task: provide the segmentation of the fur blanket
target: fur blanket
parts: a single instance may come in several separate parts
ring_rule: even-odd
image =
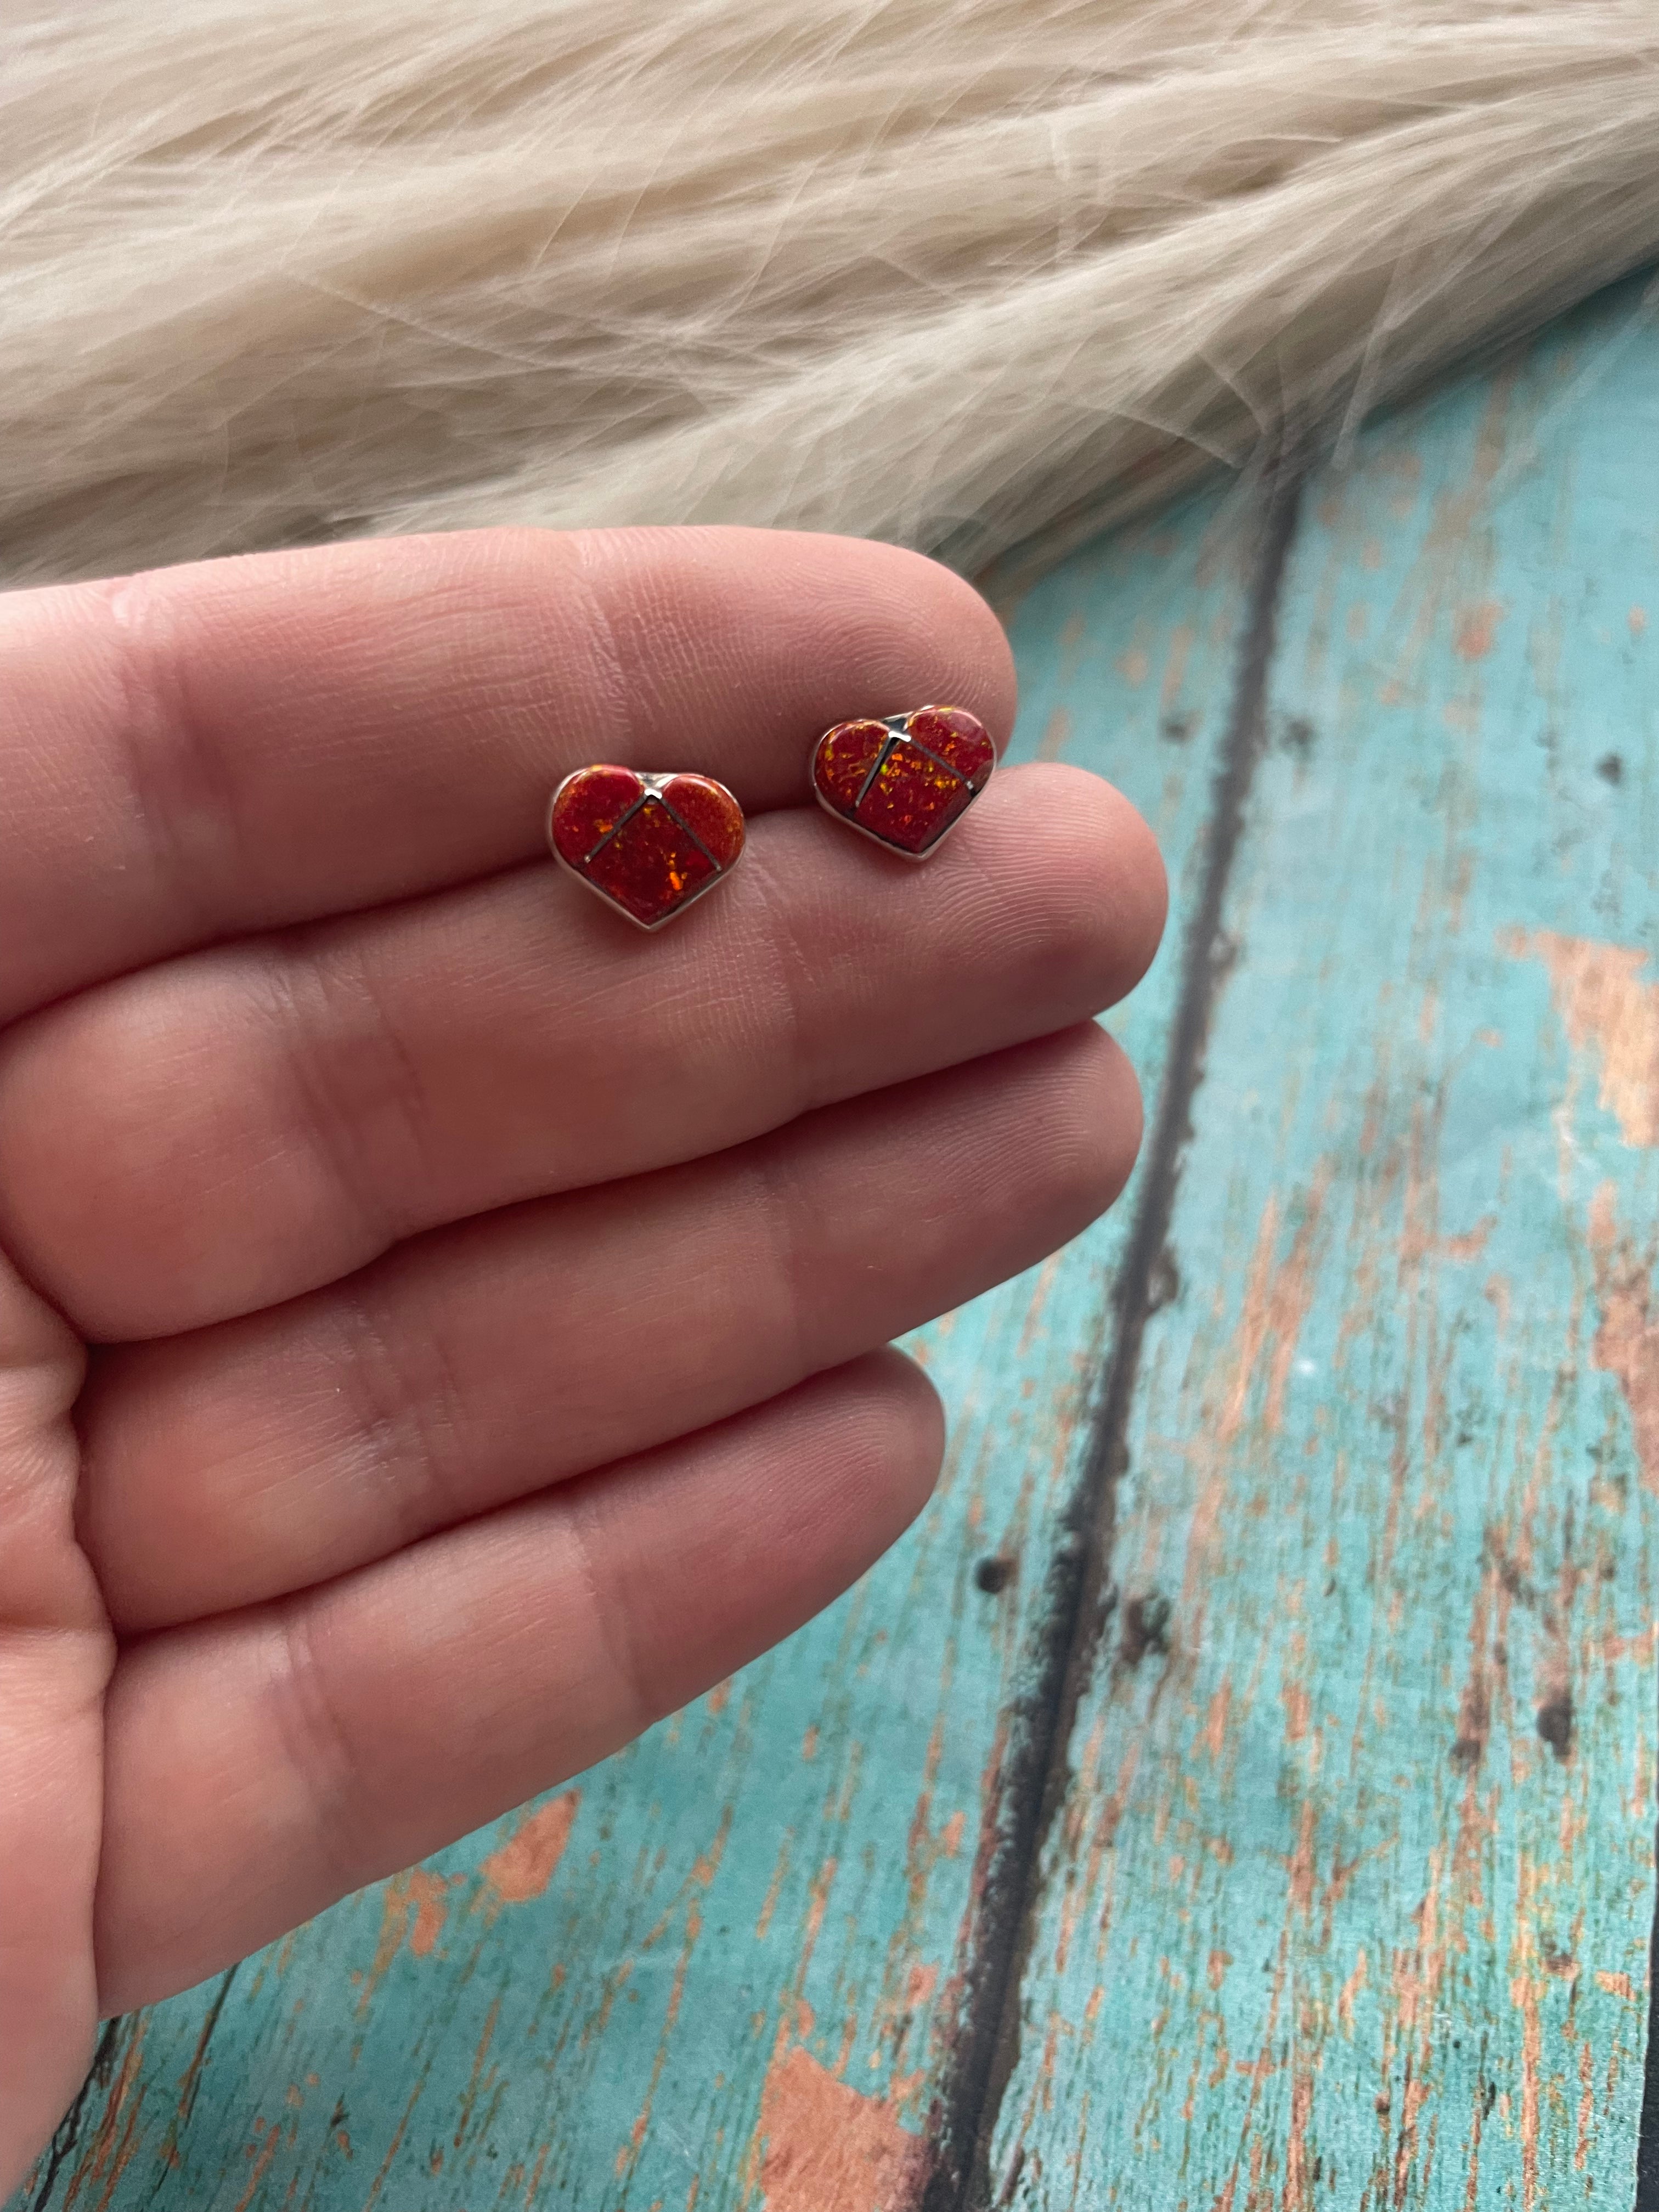
[[[0,30],[0,451],[3,574],[14,583],[344,533],[477,524],[745,520],[869,533],[931,548],[971,568],[1032,532],[1090,526],[1285,432],[1340,441],[1370,409],[1458,356],[1512,336],[1659,251],[1659,12],[1650,0],[15,0]]]

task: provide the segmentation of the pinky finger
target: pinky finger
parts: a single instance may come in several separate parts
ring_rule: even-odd
[[[110,1692],[104,1853],[96,1917],[100,2007],[116,2013],[191,1984],[355,1888],[415,1861],[607,1753],[803,1623],[850,1583],[898,1535],[927,1499],[942,1455],[942,1419],[930,1385],[910,1361],[886,1351],[820,1377],[735,1419],[420,1543],[386,1561],[286,1601],[160,1634],[127,1650]]]

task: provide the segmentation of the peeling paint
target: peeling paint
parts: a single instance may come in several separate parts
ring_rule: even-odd
[[[860,2094],[835,2076],[804,2047],[795,2045],[775,2059],[766,2077],[758,2128],[761,2183],[766,2212],[912,2212],[926,2184],[930,2165],[926,2143],[907,2130],[883,2100]]]
[[[1601,1319],[1591,1352],[1595,1367],[1616,1377],[1628,1407],[1644,1487],[1659,1497],[1659,1322],[1650,1317],[1651,1255],[1638,1254],[1617,1225],[1613,1188],[1605,1182],[1596,1191],[1590,1209],[1589,1243],[1595,1261]]]
[[[1469,661],[1485,659],[1492,651],[1497,630],[1504,610],[1500,603],[1488,599],[1462,610],[1456,619],[1454,635],[1454,649],[1460,659]]]
[[[1551,932],[1508,929],[1499,933],[1500,947],[1513,957],[1538,959],[1547,968],[1557,1007],[1575,1050],[1594,1052],[1600,1066],[1599,1103],[1615,1115],[1627,1145],[1645,1147],[1659,1145],[1659,982],[1638,980],[1650,961],[1645,951]]]
[[[580,1791],[574,1789],[563,1791],[526,1816],[508,1840],[484,1860],[479,1872],[491,1898],[502,1905],[518,1905],[544,1895],[565,1852],[580,1803]]]

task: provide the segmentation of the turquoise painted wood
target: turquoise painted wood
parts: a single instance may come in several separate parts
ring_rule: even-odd
[[[1311,485],[1285,581],[1262,759],[1223,921],[1239,954],[1222,994],[1171,1231],[1176,1295],[1148,1322],[1113,1563],[1123,1595],[1164,1621],[1158,1650],[1122,1636],[1103,1652],[1073,1732],[1076,1778],[1051,1844],[994,2160],[999,2204],[1181,2208],[1560,2208],[1632,2204],[1653,1904],[1656,1566],[1659,1566],[1659,1334],[1649,1319],[1659,1188],[1659,341],[1618,301],[1555,335],[1516,372],[1447,397],[1367,439],[1358,467]]]
[[[1164,1109],[1174,1207],[1167,1256],[1150,1270],[1109,1568],[1118,1595],[1067,1734],[1030,1695],[1057,1650],[1054,1565],[1122,1319],[1110,1296],[1148,1183],[1066,1255],[921,1335],[953,1418],[950,1466],[929,1515],[864,1584],[802,1635],[611,1762],[408,1875],[349,1901],[223,1979],[117,2027],[80,2109],[13,2212],[479,2212],[499,2204],[623,2212],[955,2212],[962,2127],[983,2120],[985,2200],[1034,2211],[1299,2212],[1630,2203],[1652,1914],[1659,1322],[1649,1320],[1659,1149],[1653,641],[1659,596],[1659,337],[1617,296],[1551,336],[1516,373],[1449,393],[1365,439],[1356,465],[1310,485],[1279,591],[1266,729],[1214,944],[1183,940],[1215,853],[1214,787],[1228,749],[1263,533],[1249,495],[1221,496],[1076,555],[1010,611],[1026,698],[1018,746],[1098,768],[1131,793],[1163,836],[1176,890],[1170,945],[1116,1027],[1157,1097],[1182,981],[1214,1001],[1200,1083]],[[1016,1778],[1030,1796],[1034,1747],[1063,1784],[1038,1863],[1021,1869]],[[971,2057],[1001,2021],[1001,2061],[975,2088]]]

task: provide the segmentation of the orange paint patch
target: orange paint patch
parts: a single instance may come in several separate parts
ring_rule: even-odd
[[[1539,2000],[1541,1984],[1529,1961],[1527,1969],[1511,1979],[1510,2000],[1522,2019],[1521,2124],[1522,2200],[1528,2212],[1532,2212],[1538,2201],[1540,2110],[1540,2080],[1542,2040]]]
[[[1036,757],[1048,762],[1060,759],[1073,734],[1073,720],[1069,711],[1064,705],[1055,707],[1049,717],[1037,746]]]
[[[382,1920],[374,1959],[364,1980],[357,2006],[359,2015],[366,2013],[392,1962],[405,1942],[416,1959],[428,1957],[439,1943],[447,1917],[448,1880],[417,1866],[389,1880],[382,1890]]]
[[[1309,2152],[1309,2131],[1313,2109],[1315,2082],[1313,2068],[1304,2060],[1299,2063],[1293,2078],[1290,2134],[1285,2146],[1285,2183],[1281,2202],[1283,2212],[1304,2212],[1313,2201],[1315,2185],[1311,2178]]]
[[[1356,1999],[1367,1983],[1368,1960],[1366,1950],[1362,1947],[1358,1953],[1356,1966],[1343,1984],[1338,2001],[1338,2016],[1345,2035],[1352,2037],[1353,2024],[1353,2008]]]
[[[1461,611],[1454,635],[1454,649],[1461,659],[1469,661],[1485,658],[1492,649],[1498,625],[1504,611],[1500,603],[1486,599]]]
[[[1611,1184],[1602,1184],[1592,1200],[1589,1231],[1601,1316],[1591,1352],[1595,1366],[1616,1376],[1629,1410],[1644,1487],[1659,1496],[1659,1323],[1650,1318],[1650,1265],[1619,1231]]]
[[[1456,1262],[1467,1264],[1483,1254],[1498,1219],[1495,1215],[1488,1214],[1481,1218],[1470,1231],[1441,1239],[1439,1249],[1445,1257]]]
[[[1310,1728],[1311,1705],[1310,1693],[1304,1684],[1286,1681],[1281,1687],[1281,1699],[1286,1717],[1286,1741],[1291,1742],[1300,1741],[1307,1736]]]
[[[1606,1993],[1616,1996],[1631,2002],[1636,2002],[1638,1995],[1629,1973],[1598,1971],[1595,1977],[1597,1985]]]
[[[1236,1340],[1236,1360],[1232,1385],[1221,1412],[1218,1441],[1224,1447],[1231,1443],[1243,1428],[1252,1384],[1266,1370],[1263,1425],[1269,1434],[1276,1433],[1282,1423],[1285,1394],[1300,1332],[1312,1304],[1321,1213],[1332,1176],[1329,1165],[1322,1162],[1307,1194],[1301,1219],[1284,1261],[1275,1264],[1279,1221],[1277,1200],[1270,1196],[1260,1223]]]
[[[913,2011],[931,2002],[937,1990],[939,1976],[938,1965],[916,1961],[911,1965],[907,1974],[904,2002]]]
[[[885,2100],[860,2094],[839,2080],[806,2050],[796,2045],[773,2063],[766,2079],[757,2131],[762,2190],[766,2212],[912,2212],[926,2185],[931,2161],[925,2142],[903,2126]]]
[[[407,1878],[413,1922],[409,1936],[410,1949],[416,1958],[427,1957],[434,1950],[442,1930],[447,1910],[447,1884],[443,1877],[433,1875],[418,1868],[411,1870]]]
[[[1231,1699],[1231,1678],[1225,1674],[1210,1699],[1200,1741],[1204,1743],[1212,1764],[1220,1759],[1226,1740]]]
[[[1161,690],[1160,707],[1166,714],[1175,708],[1180,697],[1189,654],[1195,640],[1195,632],[1190,624],[1180,624],[1170,634],[1166,663]]]
[[[1579,2069],[1581,2092],[1579,2103],[1577,2138],[1574,2154],[1575,2170],[1583,2172],[1587,2166],[1594,2115],[1593,2054],[1589,2042],[1587,2039],[1581,2044]]]
[[[1626,1144],[1648,1148],[1659,1144],[1659,983],[1637,980],[1648,958],[1644,950],[1541,932],[1510,931],[1500,933],[1500,948],[1512,957],[1540,959],[1548,969],[1554,1001],[1574,1049],[1593,1051],[1600,1065],[1599,1103],[1616,1116]]]
[[[580,1791],[570,1789],[530,1813],[507,1843],[485,1859],[480,1870],[495,1900],[504,1904],[523,1903],[544,1895],[565,1851],[580,1804]]]
[[[1315,1849],[1316,1814],[1312,1801],[1304,1799],[1301,1810],[1296,1850],[1286,1863],[1291,1910],[1304,1916],[1310,1911],[1315,1895],[1316,1856]]]

